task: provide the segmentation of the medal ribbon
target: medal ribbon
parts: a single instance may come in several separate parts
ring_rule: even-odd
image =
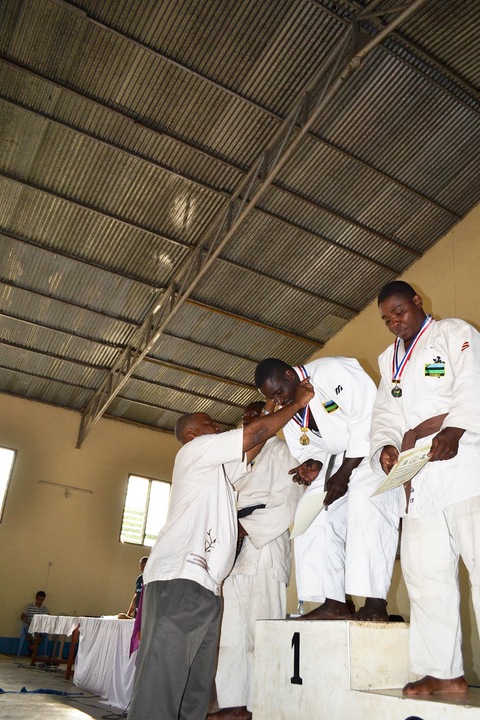
[[[309,417],[310,413],[309,405],[307,404],[303,411],[303,415],[300,410],[294,417],[295,422],[303,428],[304,427],[308,428]],[[299,365],[295,367],[299,370],[302,380],[306,379],[309,376],[304,366]]]
[[[392,363],[392,382],[396,382],[399,383],[407,362],[410,358],[416,345],[422,336],[426,331],[434,319],[432,317],[429,313],[426,317],[408,350],[405,353],[401,361],[398,363],[398,350],[400,342],[400,338],[396,337]]]

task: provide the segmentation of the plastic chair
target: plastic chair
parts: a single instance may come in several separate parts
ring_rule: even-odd
[[[21,655],[22,651],[23,645],[26,641],[27,627],[23,622],[17,651],[17,656]]]
[[[26,643],[26,637],[28,630],[28,626],[22,622],[22,628],[20,636],[19,641],[18,647],[16,655],[21,656],[24,643]],[[48,644],[48,638],[49,638],[48,634],[45,634],[38,646],[38,650],[40,651],[40,647],[45,643],[45,654],[47,654]]]

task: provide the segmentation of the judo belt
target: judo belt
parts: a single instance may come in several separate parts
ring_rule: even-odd
[[[442,424],[448,413],[444,413],[427,419],[414,428],[409,430],[404,434],[401,446],[401,452],[412,449],[414,448],[417,440],[440,431]],[[406,507],[405,512],[408,513],[408,508],[411,492],[411,480],[404,483],[404,487],[406,499]]]
[[[335,455],[331,455],[329,459],[326,471],[324,485],[324,491],[327,492],[328,490],[328,482],[332,474],[332,471],[334,466],[335,460],[337,456]],[[345,452],[344,455],[345,457]]]
[[[246,507],[238,511],[237,515],[237,519],[240,520],[245,517],[247,517],[252,514],[255,510],[260,509],[264,509],[266,506],[266,504],[257,504],[257,505]],[[242,548],[244,537],[239,537],[237,541],[237,545],[235,559],[236,560]]]

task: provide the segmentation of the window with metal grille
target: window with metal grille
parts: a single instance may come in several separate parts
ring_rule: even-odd
[[[2,519],[10,480],[16,455],[16,451],[8,448],[0,447],[0,523]]]
[[[154,480],[140,476],[131,474],[129,477],[123,515],[120,537],[121,542],[138,544],[148,546],[153,546],[159,531],[166,521],[170,489],[170,483],[163,481]]]

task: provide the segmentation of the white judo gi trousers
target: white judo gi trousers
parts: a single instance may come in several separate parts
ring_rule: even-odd
[[[256,575],[230,575],[223,584],[224,609],[222,620],[216,681],[217,699],[220,708],[245,706],[253,713],[254,652],[255,624],[258,619],[284,619],[286,615],[286,583],[273,579],[273,567],[258,571]]]
[[[453,679],[463,675],[463,666],[461,646],[460,599],[458,572],[459,556],[463,559],[470,576],[473,603],[477,624],[480,629],[480,497],[478,496],[449,505],[446,509],[415,518],[405,517],[403,522],[401,558],[404,577],[407,585],[411,606],[410,636],[411,671],[422,677],[428,674],[441,679]]]
[[[398,541],[399,516],[397,490],[390,491],[374,498],[370,497],[380,483],[378,477],[371,470],[366,460],[352,474],[347,494],[331,505],[327,511],[322,510],[307,531],[295,539],[295,567],[298,598],[303,600],[322,603],[327,597],[344,603],[346,593],[362,597],[369,597],[386,599],[389,590]],[[324,478],[322,473],[316,481],[305,490],[305,494],[323,491]]]

